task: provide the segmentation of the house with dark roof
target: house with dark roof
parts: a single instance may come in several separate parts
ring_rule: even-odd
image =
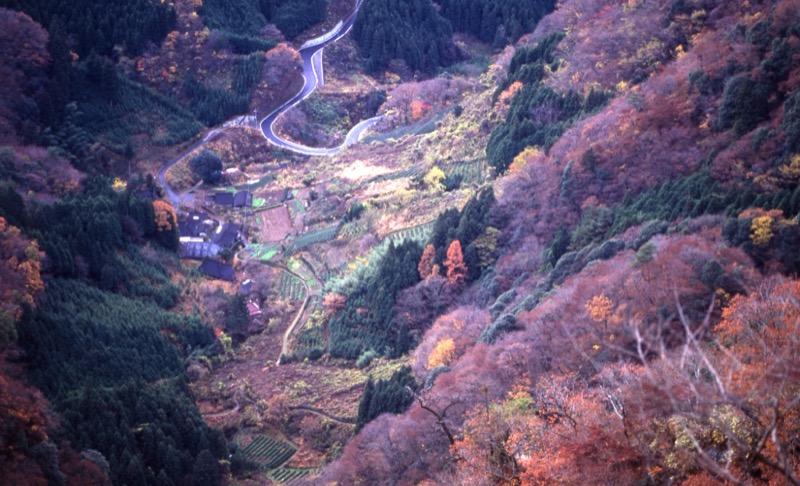
[[[221,225],[217,230],[212,237],[212,241],[224,248],[229,248],[235,245],[241,238],[241,226],[230,222],[228,222]]]
[[[208,200],[219,206],[235,208],[248,207],[252,205],[252,194],[248,191],[238,191],[234,193],[230,192],[218,191],[207,197]]]
[[[199,212],[191,212],[184,218],[179,219],[178,227],[181,238],[187,238],[185,237],[195,238],[201,236],[201,233],[206,233],[213,227],[213,222],[209,219],[205,213]]]
[[[234,194],[233,206],[236,208],[248,207],[252,206],[252,194],[248,191],[239,191]]]
[[[235,281],[235,271],[233,267],[227,264],[213,260],[205,259],[201,264],[198,270],[205,275],[210,277],[227,281]]]
[[[213,195],[213,202],[218,205],[222,206],[233,207],[234,194],[229,192],[215,192]]]

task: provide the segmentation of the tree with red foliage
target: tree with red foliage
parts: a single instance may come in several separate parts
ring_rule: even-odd
[[[466,279],[468,269],[464,261],[463,251],[460,243],[458,240],[454,240],[448,248],[446,259],[443,263],[447,270],[446,275],[450,284],[457,285],[463,284]]]

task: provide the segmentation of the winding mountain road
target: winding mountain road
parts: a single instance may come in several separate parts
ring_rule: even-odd
[[[364,0],[356,0],[353,11],[328,32],[317,38],[307,41],[301,48],[299,52],[303,61],[303,72],[304,84],[302,89],[294,96],[261,120],[259,124],[261,132],[267,140],[275,145],[299,154],[313,156],[333,156],[346,147],[358,142],[363,133],[384,118],[384,116],[373,117],[362,121],[355,125],[346,135],[344,143],[337,147],[325,148],[308,147],[283,139],[276,135],[273,128],[276,120],[284,113],[311,95],[321,82],[322,78],[322,51],[328,45],[344,37],[350,30],[354,24],[359,9]],[[182,195],[173,190],[167,182],[165,177],[168,170],[198,148],[223,131],[226,128],[217,128],[210,131],[204,138],[193,145],[182,154],[170,161],[160,169],[157,178],[171,204],[176,208],[180,206]]]
[[[305,43],[299,52],[303,63],[303,72],[304,84],[302,88],[297,94],[264,118],[260,123],[260,129],[267,140],[277,146],[300,154],[312,156],[333,156],[349,145],[357,142],[363,132],[378,123],[384,116],[379,116],[365,120],[355,125],[348,133],[343,144],[336,147],[326,148],[317,148],[305,146],[280,138],[274,131],[274,124],[281,115],[311,95],[322,81],[322,51],[328,45],[339,40],[349,32],[353,25],[363,0],[357,0],[352,12],[331,30],[322,36]]]

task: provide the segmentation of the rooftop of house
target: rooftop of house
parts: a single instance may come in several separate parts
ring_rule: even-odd
[[[235,271],[232,266],[215,260],[205,259],[201,264],[198,270],[202,273],[210,277],[228,281],[235,281]]]

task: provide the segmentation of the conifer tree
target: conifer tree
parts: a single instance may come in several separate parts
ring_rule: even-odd
[[[464,282],[466,278],[468,269],[464,262],[464,257],[460,242],[458,240],[454,240],[447,249],[447,257],[444,263],[447,270],[446,274],[449,282],[452,284],[460,284]]]

